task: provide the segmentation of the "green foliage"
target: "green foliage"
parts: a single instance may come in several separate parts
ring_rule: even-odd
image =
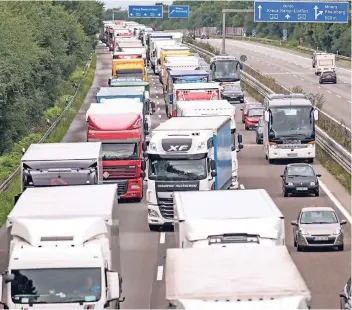
[[[284,23],[253,23],[253,13],[228,13],[226,19],[226,26],[231,27],[241,27],[246,28],[248,34],[255,29],[257,37],[261,37],[280,40],[282,36],[282,29],[287,28],[289,43],[297,47],[302,37],[304,46],[336,53],[338,50],[340,55],[351,56],[351,22],[344,24]],[[163,19],[135,19],[135,21],[155,26],[158,30],[185,29],[191,30],[202,27],[213,27],[222,28],[222,8],[238,9],[253,8],[253,1],[244,2],[230,1],[174,1],[174,5],[190,5],[190,18],[186,19],[169,19],[166,13]],[[127,19],[127,14],[121,13],[118,18],[115,12],[115,19],[122,19]],[[112,14],[105,13],[105,19],[112,19]],[[166,10],[168,6],[164,6]]]
[[[96,64],[96,58],[94,54],[91,65],[83,82],[70,109],[61,120],[50,136],[47,142],[60,142],[66,133],[71,123],[84,101],[89,89],[93,83]],[[0,193],[0,226],[4,223],[13,206],[14,196],[20,192],[21,188],[20,178],[18,175],[15,179],[3,193]],[[5,164],[12,167],[11,173],[19,164],[19,159],[16,154],[12,154],[0,159],[0,171],[2,171]],[[18,150],[17,154],[20,154],[22,147],[28,147],[31,143],[35,143],[40,139],[41,135],[34,135],[32,134],[21,141],[21,143],[17,144],[14,149]],[[0,175],[0,183],[1,181],[1,173]]]
[[[20,1],[16,2],[0,2],[0,133],[0,155],[11,150],[13,143],[18,141],[30,132],[39,132],[43,127],[42,117],[46,109],[54,108],[44,114],[49,118],[54,117],[58,111],[54,106],[56,102],[61,108],[65,101],[57,101],[58,97],[71,92],[73,84],[77,79],[72,79],[68,84],[67,79],[73,73],[77,66],[86,61],[92,49],[90,38],[99,31],[99,26],[103,17],[103,5],[94,1],[60,3],[49,1]]]

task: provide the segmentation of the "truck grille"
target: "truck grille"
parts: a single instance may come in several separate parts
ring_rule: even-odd
[[[173,198],[160,198],[159,196],[159,209],[161,214],[163,218],[168,219],[172,219],[174,218],[173,203]]]
[[[117,182],[118,188],[117,193],[118,191],[118,196],[124,195],[127,191],[128,187],[128,182],[127,180],[125,181],[121,181]]]
[[[104,176],[104,179],[110,179],[108,180],[117,179],[126,179],[134,178],[136,175],[136,166],[117,166],[119,167],[113,166],[104,166],[103,169],[104,174],[106,173],[109,174],[107,177]]]

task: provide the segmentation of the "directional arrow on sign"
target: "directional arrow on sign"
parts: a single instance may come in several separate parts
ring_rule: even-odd
[[[260,5],[259,4],[258,9],[259,14],[257,15],[259,15],[258,18],[261,19],[261,14],[262,6]]]
[[[323,11],[319,11],[318,13],[318,7],[316,6],[314,7],[315,15],[315,20],[317,20],[318,16],[322,15],[323,13]]]
[[[290,15],[288,14],[284,17],[287,19],[291,18],[290,17]]]

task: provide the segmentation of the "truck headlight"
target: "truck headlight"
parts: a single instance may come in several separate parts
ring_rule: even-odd
[[[153,210],[149,209],[148,210],[148,214],[149,216],[158,218],[159,216],[157,212]]]
[[[138,185],[131,185],[131,189],[136,189],[134,190],[140,189],[140,186]]]

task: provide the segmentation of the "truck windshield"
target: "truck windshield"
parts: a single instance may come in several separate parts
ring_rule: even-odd
[[[222,82],[229,81],[227,82],[232,82],[239,81],[240,79],[240,65],[239,61],[230,60],[228,61],[217,61],[213,63],[212,72],[214,81]]]
[[[207,176],[206,163],[206,159],[198,159],[194,160],[184,159],[159,159],[157,160],[149,160],[150,164],[149,171],[149,178],[152,180],[172,181],[185,180],[204,180]]]
[[[65,268],[55,269],[52,268],[48,269],[32,269],[12,270],[12,274],[16,277],[11,283],[11,298],[13,303],[18,304],[38,304],[61,303],[98,302],[101,297],[101,268]]]
[[[139,159],[138,150],[138,144],[136,143],[103,143],[102,146],[102,159],[106,161],[113,160],[125,160],[132,159],[136,160]]]
[[[293,138],[300,139],[309,138],[313,135],[314,131],[314,123],[313,110],[311,106],[307,107],[295,107],[271,108],[271,120],[269,128],[271,134],[272,134],[277,138],[289,139]]]

